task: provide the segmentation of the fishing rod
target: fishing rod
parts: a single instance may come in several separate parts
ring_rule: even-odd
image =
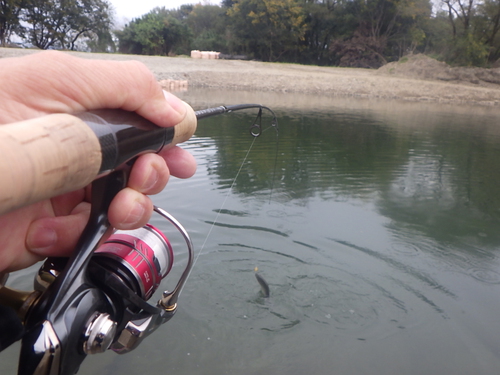
[[[262,110],[265,109],[269,111],[273,115],[273,119],[270,125],[275,128],[276,131],[278,131],[278,125],[277,118],[274,112],[269,108],[265,106],[258,104],[241,104],[239,105],[222,106],[196,111],[195,114],[198,120],[217,115],[246,109],[257,108],[259,109],[256,119],[250,128],[250,133],[255,137],[261,136],[262,130],[261,119],[262,117]]]
[[[31,203],[83,187],[92,182],[90,218],[70,258],[47,258],[35,277],[34,290],[30,292],[14,290],[5,286],[7,275],[0,275],[0,351],[21,338],[21,347],[18,370],[18,375],[73,375],[87,356],[111,349],[120,355],[132,351],[157,328],[171,319],[177,310],[178,298],[193,266],[194,256],[193,244],[187,231],[171,214],[156,206],[154,211],[170,223],[176,233],[184,239],[188,256],[185,268],[172,291],[165,291],[155,306],[147,302],[170,272],[174,263],[174,252],[167,235],[151,224],[132,231],[113,230],[109,224],[107,213],[112,200],[127,185],[129,171],[138,155],[149,152],[157,152],[187,140],[195,133],[197,120],[245,109],[259,108],[258,114],[249,131],[256,138],[262,133],[262,110],[269,110],[273,116],[271,125],[278,132],[277,117],[271,109],[257,104],[246,104],[215,107],[194,112],[186,103],[188,113],[181,123],[172,128],[160,128],[137,114],[120,110],[101,110],[82,113],[75,116],[59,114],[0,127],[0,147],[5,156],[0,161],[0,172],[7,177],[0,182],[1,214]],[[29,176],[24,176],[25,171],[32,171]]]

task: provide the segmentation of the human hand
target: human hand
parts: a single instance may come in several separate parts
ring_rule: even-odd
[[[73,113],[104,108],[118,108],[135,112],[159,126],[173,126],[183,120],[186,110],[184,103],[171,94],[163,92],[150,71],[143,65],[137,62],[121,62],[80,59],[64,53],[50,51],[19,58],[0,59],[0,125],[33,118],[52,113]],[[75,245],[88,219],[90,208],[88,201],[88,189],[82,189],[16,210],[0,217],[0,271],[11,271],[28,266],[48,256],[68,256]],[[108,214],[111,225],[118,229],[131,229],[141,227],[148,221],[152,211],[152,203],[146,194],[156,194],[164,188],[171,174],[181,178],[191,177],[196,167],[194,159],[189,153],[175,146],[158,154],[147,154],[139,157],[132,168],[127,187],[118,193],[112,202]]]

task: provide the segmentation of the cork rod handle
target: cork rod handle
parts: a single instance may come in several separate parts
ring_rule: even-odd
[[[99,141],[93,132],[82,120],[67,114],[54,114],[39,118],[0,126],[0,215],[16,208],[83,187],[90,183],[97,175],[101,162],[101,153]]]
[[[93,130],[81,119],[68,114],[51,114],[43,117],[11,124],[0,126],[0,215],[20,207],[82,188],[89,184],[98,176],[103,158],[100,142]],[[184,120],[174,127],[174,135],[169,147],[187,140],[192,136],[196,128],[196,117],[194,112],[187,104],[188,112]]]

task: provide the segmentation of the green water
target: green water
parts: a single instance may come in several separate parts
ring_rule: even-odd
[[[153,200],[178,218],[190,232],[196,247],[197,261],[179,301],[179,311],[173,319],[147,339],[136,351],[121,357],[111,352],[86,359],[79,374],[153,374],[157,373],[198,374],[406,374],[497,374],[500,368],[500,112],[495,109],[480,111],[472,108],[338,99],[306,98],[283,94],[273,107],[279,116],[279,136],[270,128],[255,140],[248,133],[257,112],[229,115],[201,121],[195,137],[184,146],[193,152],[199,164],[198,173],[190,180],[172,180],[167,189]],[[196,107],[252,101],[264,101],[272,95],[252,93],[240,98],[235,93],[211,97],[209,92],[189,92],[183,96]],[[173,238],[177,261],[163,288],[172,287],[186,259],[181,240]],[[17,346],[0,354],[0,374],[15,373]],[[270,298],[262,298],[254,273],[255,266],[270,285]],[[12,283],[30,286],[25,271],[12,276]],[[161,228],[163,224],[156,218],[152,222]],[[263,117],[264,128],[269,122],[269,117]]]

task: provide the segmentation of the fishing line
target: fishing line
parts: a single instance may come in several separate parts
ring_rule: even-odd
[[[270,126],[262,131],[262,133],[263,133],[272,128],[274,128],[276,133],[276,147],[274,165],[270,191],[269,200],[269,204],[271,203],[273,191],[274,191],[274,185],[276,177],[276,172],[278,159],[279,149],[279,130],[277,125],[277,121],[275,124],[276,117]]]
[[[198,260],[205,248],[207,242],[217,222],[221,212],[224,207],[235,184],[237,179],[241,172],[246,162],[255,142],[256,138],[269,129],[274,128],[278,138],[278,124],[277,117],[273,111],[268,107],[257,104],[244,104],[240,105],[222,106],[196,111],[195,113],[198,120],[217,115],[245,109],[256,108],[260,108],[256,118],[250,128],[250,133],[253,137],[253,140],[249,147],[243,160],[229,188],[220,208],[218,209],[217,214],[211,225],[203,243],[202,244],[200,250],[196,256],[185,280],[187,281],[195,267]],[[270,126],[262,130],[262,110],[264,109],[268,110],[273,116]],[[274,184],[274,178],[276,167],[277,156],[278,148],[276,154],[272,186]]]
[[[241,164],[235,177],[232,182],[230,187],[227,192],[220,208],[218,209],[217,214],[211,225],[203,243],[198,254],[195,258],[191,270],[193,270],[198,259],[201,255],[209,238],[214,227],[217,222],[221,212],[225,205],[229,196],[232,191],[237,179],[240,174],[253,146],[255,142],[256,137],[255,136]]]

